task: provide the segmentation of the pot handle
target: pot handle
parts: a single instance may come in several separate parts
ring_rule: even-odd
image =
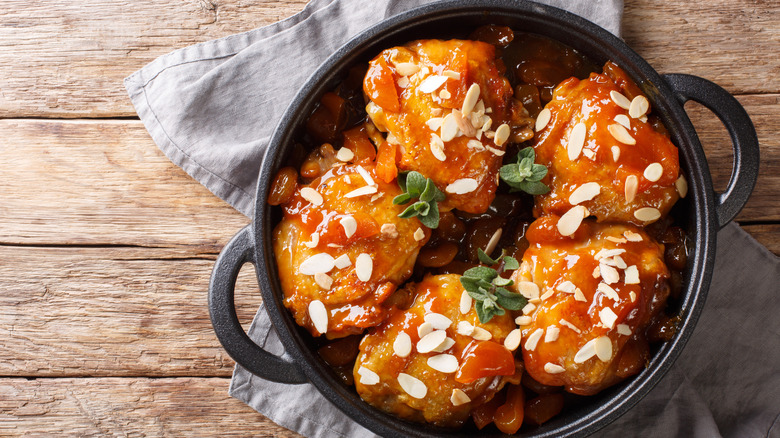
[[[684,74],[666,74],[662,76],[677,95],[682,103],[692,100],[701,104],[714,113],[725,126],[731,137],[734,156],[732,172],[726,189],[723,193],[717,194],[716,211],[720,229],[734,219],[747,202],[757,180],[760,158],[759,144],[755,129],[748,115],[740,103],[727,91],[713,82],[696,76]]]
[[[254,253],[254,236],[250,224],[237,233],[224,248],[217,260],[210,280],[208,300],[211,321],[218,339],[229,355],[239,364],[252,373],[264,379],[280,383],[299,384],[308,381],[300,369],[293,363],[266,351],[252,341],[244,331],[237,317],[234,300],[235,283],[241,267],[247,262],[255,264]]]

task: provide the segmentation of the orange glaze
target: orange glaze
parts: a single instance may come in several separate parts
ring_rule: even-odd
[[[641,339],[648,323],[662,308],[670,291],[667,283],[670,273],[663,260],[663,246],[655,242],[641,229],[632,225],[599,224],[586,219],[573,238],[561,236],[556,229],[557,216],[544,216],[531,225],[526,235],[530,245],[524,256],[521,268],[512,275],[515,281],[533,281],[543,294],[551,287],[554,294],[540,303],[531,314],[532,324],[523,327],[523,356],[527,373],[540,383],[552,386],[564,386],[570,392],[585,395],[593,394],[625,377],[628,370],[639,371],[645,363],[634,366],[626,362],[631,358],[621,359],[622,349],[631,338]],[[620,256],[627,266],[637,266],[640,284],[625,284],[625,272],[616,267],[621,279],[610,285],[620,297],[617,303],[597,288],[603,277],[595,278],[594,271],[600,264],[594,257],[602,249],[625,249]],[[602,336],[608,336],[612,345],[612,356],[605,362],[594,356],[583,363],[574,363],[574,357],[586,342]],[[545,329],[555,325],[560,331],[558,339],[548,343],[542,338],[533,351],[525,347],[530,335],[538,329]],[[584,296],[584,301],[577,301],[574,294],[556,290],[565,281],[569,281],[579,288]],[[617,243],[604,239],[608,236],[620,239],[627,230],[643,237],[641,242]],[[603,325],[599,312],[608,307],[618,316],[611,329]],[[543,368],[548,363],[559,365],[566,369],[562,374],[551,374]],[[624,335],[617,332],[618,324],[626,324],[633,334]],[[574,325],[580,334],[560,321],[565,320]],[[644,356],[631,353],[634,361],[644,360]],[[631,301],[631,293],[635,294],[635,301]]]
[[[424,421],[442,426],[458,426],[464,423],[473,408],[491,399],[512,376],[506,376],[501,374],[514,374],[518,371],[512,359],[513,355],[501,345],[505,336],[516,327],[509,314],[494,317],[489,323],[480,324],[473,308],[465,315],[461,314],[457,304],[463,291],[458,275],[427,276],[419,283],[413,286],[416,296],[414,304],[407,310],[393,309],[382,324],[370,330],[361,342],[354,375],[357,393],[367,402],[378,408],[413,421]],[[461,364],[475,341],[471,337],[457,334],[457,322],[464,321],[483,328],[492,334],[492,339],[480,344],[492,344],[497,348],[487,348],[494,352],[503,350],[501,354],[510,357],[511,371],[502,365],[491,372],[481,371],[482,377],[465,383],[458,380],[455,373],[445,373],[431,368],[427,363],[428,358],[441,354],[437,352],[419,353],[415,347],[419,340],[418,327],[423,324],[425,315],[431,313],[439,313],[453,321],[445,334],[455,342],[451,348],[442,353],[454,355]],[[427,393],[423,399],[413,398],[403,390],[397,380],[400,373],[408,374],[422,381],[427,386]],[[394,353],[393,343],[402,331],[410,337],[413,348],[408,357],[400,357]],[[362,384],[358,371],[362,366],[380,375],[379,383],[371,385]],[[473,402],[454,407],[451,401],[452,391],[457,388],[465,392]]]
[[[499,375],[504,376],[514,374],[515,368],[514,355],[502,345],[492,341],[472,341],[461,354],[461,365],[456,375],[456,381],[463,383],[469,383],[480,378]]]
[[[537,217],[545,213],[561,215],[571,208],[569,197],[576,188],[587,182],[598,182],[602,192],[592,200],[581,203],[600,221],[607,220],[627,222],[642,225],[647,224],[634,217],[633,212],[642,207],[655,207],[665,216],[679,197],[673,185],[679,175],[678,151],[667,136],[654,130],[650,123],[629,117],[630,125],[629,133],[636,141],[636,145],[627,145],[619,142],[608,131],[609,126],[615,124],[615,116],[622,114],[628,117],[628,111],[617,105],[610,97],[610,91],[624,91],[606,75],[593,73],[587,80],[571,78],[561,83],[555,90],[552,101],[545,106],[553,114],[547,126],[537,133],[534,146],[537,156],[536,161],[547,166],[550,171],[543,181],[552,188],[550,193],[537,197],[534,213]],[[587,131],[583,152],[575,161],[570,161],[566,147],[572,127],[581,122],[586,125]],[[630,174],[638,178],[638,188],[635,200],[627,202],[625,194],[625,181]],[[664,172],[656,182],[649,181],[642,174],[650,163],[661,163]],[[614,159],[612,147],[620,148],[618,160]],[[595,155],[592,159],[586,156],[589,150]]]
[[[368,115],[379,130],[388,133],[388,141],[400,145],[400,154],[397,165],[400,170],[415,170],[432,179],[443,192],[450,183],[463,178],[475,178],[479,185],[475,191],[464,194],[449,194],[443,206],[473,213],[483,213],[493,200],[497,186],[496,177],[506,145],[498,146],[486,135],[480,135],[480,140],[476,139],[476,130],[482,128],[486,116],[492,120],[490,131],[505,123],[515,130],[529,121],[521,103],[512,99],[512,89],[507,79],[502,75],[503,65],[495,57],[495,46],[477,41],[449,40],[419,40],[406,45],[385,50],[372,60],[364,84],[364,90],[370,101],[367,107]],[[444,162],[431,151],[432,135],[442,136],[441,128],[432,129],[426,122],[432,119],[445,117],[454,111],[459,115],[468,89],[473,84],[480,85],[480,99],[491,112],[477,116],[478,110],[466,115],[464,123],[470,124],[470,131],[443,143]],[[441,87],[429,94],[418,89],[425,79],[437,75],[451,75]],[[397,69],[400,64],[416,66],[421,70],[403,78]],[[483,145],[475,148],[466,145],[471,140]],[[398,84],[398,80],[409,81],[405,88]],[[393,86],[388,85],[388,77],[393,77]],[[484,146],[495,148],[493,153]]]
[[[284,216],[274,231],[274,248],[286,305],[292,312],[298,324],[306,328],[315,336],[319,335],[310,318],[308,308],[311,301],[318,300],[324,304],[328,315],[327,337],[334,338],[362,332],[365,328],[379,324],[389,311],[382,304],[411,274],[419,250],[428,240],[431,231],[421,225],[417,219],[402,219],[397,216],[404,208],[392,204],[392,199],[401,192],[396,183],[388,184],[378,179],[373,166],[364,164],[363,169],[369,173],[377,186],[377,198],[372,202],[373,193],[348,199],[344,195],[367,184],[354,165],[342,165],[329,170],[306,186],[317,190],[323,199],[322,205],[314,205],[302,197],[301,190],[304,186],[299,186],[292,198],[283,206]],[[335,259],[345,254],[350,260],[350,265],[342,269],[335,267],[327,273],[333,282],[329,290],[317,284],[313,275],[305,275],[299,271],[301,264],[311,257],[325,252]],[[368,254],[372,261],[372,272],[369,281],[360,281],[355,271],[356,258],[363,253]],[[348,238],[340,220],[351,216],[358,225],[353,235]],[[380,230],[385,223],[395,227],[395,233],[383,234]],[[419,242],[412,237],[418,228],[424,229],[424,238]],[[320,236],[316,246],[311,243],[314,235]]]

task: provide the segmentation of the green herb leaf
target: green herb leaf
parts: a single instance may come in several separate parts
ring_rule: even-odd
[[[506,256],[494,260],[479,250],[478,255],[484,264],[497,265],[500,259],[504,264],[498,270],[485,266],[476,266],[465,271],[459,280],[466,291],[475,301],[475,306],[480,322],[485,323],[491,320],[493,316],[505,314],[505,309],[512,310],[517,310],[523,307],[528,301],[521,295],[510,291],[505,288],[513,284],[513,280],[501,277],[501,273],[519,268],[519,263],[514,257]]]
[[[408,207],[398,216],[402,218],[418,217],[421,223],[427,227],[433,229],[438,227],[440,217],[437,203],[444,201],[445,195],[435,185],[432,180],[415,171],[399,174],[397,179],[399,186],[404,192],[393,199],[394,205],[400,205],[408,203],[415,198],[420,199]]]
[[[532,195],[538,195],[546,193],[550,190],[546,185],[540,182],[547,174],[548,170],[544,165],[534,163],[535,157],[535,153],[532,147],[527,147],[519,152],[516,158],[515,163],[511,163],[503,166],[499,169],[500,178],[512,188],[512,191],[524,191]]]
[[[490,266],[494,265],[498,263],[498,260],[494,260],[489,256],[480,248],[478,250],[478,257],[479,261],[485,264]]]
[[[485,280],[489,282],[493,280],[498,274],[495,270],[487,267],[481,266],[477,266],[466,270],[463,274],[463,276],[470,277],[479,280]]]
[[[496,300],[499,305],[506,309],[511,310],[519,310],[523,308],[527,303],[527,299],[521,295],[510,291],[506,289],[502,288],[496,288]]]
[[[426,186],[427,179],[423,175],[416,171],[412,171],[407,174],[406,179],[406,187],[407,191],[411,197],[418,198],[420,197]]]
[[[434,229],[438,227],[440,218],[439,213],[438,207],[435,202],[430,204],[429,212],[424,215],[419,215],[418,217],[422,224],[430,229]]]
[[[394,205],[400,205],[408,203],[412,198],[411,197],[408,193],[402,193],[402,194],[395,197],[392,201]]]
[[[519,189],[528,193],[532,195],[540,195],[549,192],[550,188],[543,183],[536,181],[522,181],[518,186]]]
[[[492,284],[499,287],[504,286],[508,286],[513,284],[513,280],[504,278],[500,276],[498,276],[493,280]]]
[[[520,266],[518,260],[513,257],[509,256],[505,256],[503,257],[504,265],[504,270],[514,270],[519,269]]]

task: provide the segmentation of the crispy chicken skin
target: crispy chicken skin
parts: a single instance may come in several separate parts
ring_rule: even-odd
[[[669,272],[663,260],[664,248],[639,228],[631,225],[599,224],[591,220],[584,221],[572,238],[561,236],[556,229],[557,216],[545,216],[534,222],[526,233],[530,245],[524,256],[521,268],[512,275],[521,292],[535,289],[521,282],[534,282],[543,298],[529,314],[531,323],[523,326],[523,358],[527,372],[536,380],[547,385],[564,386],[567,391],[583,395],[591,395],[641,370],[645,366],[647,348],[643,333],[648,323],[663,307],[669,292],[668,282]],[[535,346],[532,339],[538,330],[541,336]],[[550,330],[559,332],[556,339],[550,334]]]
[[[480,324],[473,306],[467,314],[461,314],[458,306],[463,290],[457,274],[427,276],[419,283],[412,286],[417,294],[414,304],[407,310],[394,309],[383,324],[371,330],[362,340],[354,371],[355,383],[358,394],[367,402],[380,409],[406,419],[420,422],[424,421],[445,427],[461,426],[474,408],[488,401],[509,381],[516,381],[522,371],[521,366],[516,365],[512,354],[501,345],[507,334],[516,327],[509,314],[495,317],[487,324]],[[507,376],[489,375],[466,383],[462,371],[468,355],[469,349],[480,343],[490,343],[507,354],[511,365]],[[447,317],[452,323],[446,329],[446,336],[455,342],[448,348],[441,347],[438,352],[419,353],[417,347],[419,339],[418,328],[425,323],[425,315],[436,313]],[[429,358],[442,354],[452,354],[458,361],[460,371],[449,373],[438,371],[428,364]],[[406,392],[401,386],[398,379],[400,373],[405,373],[421,381],[427,387],[423,398],[416,398]],[[489,332],[493,336],[487,341],[477,341],[473,337],[459,334],[457,327],[462,320]],[[412,348],[408,356],[400,357],[393,347],[402,332],[409,336]],[[472,400],[455,407],[451,399],[455,388],[462,391]],[[363,378],[361,368],[373,371],[379,378],[377,383]]]
[[[645,225],[654,220],[639,220],[634,214],[638,209],[648,207],[657,209],[663,218],[679,197],[674,187],[679,175],[678,151],[666,135],[655,130],[645,117],[634,118],[629,116],[629,111],[618,105],[610,93],[623,91],[608,75],[593,73],[587,80],[571,78],[561,83],[554,91],[553,98],[545,107],[551,114],[550,120],[536,135],[534,147],[538,163],[548,166],[549,172],[543,181],[552,189],[549,193],[537,197],[535,211],[537,217],[549,213],[562,215],[573,206],[569,198],[576,189],[587,183],[598,183],[600,192],[591,200],[580,202],[600,221],[617,221]],[[570,159],[570,149],[576,146],[575,125],[584,124],[586,132],[584,146],[574,159]],[[630,145],[617,140],[610,131],[622,131],[624,127],[619,121],[631,126],[625,130],[636,144]],[[636,178],[636,194],[633,199],[627,199],[626,187],[628,178]],[[651,175],[659,170],[657,166],[645,172],[652,163],[660,164],[662,173]]]
[[[415,170],[432,179],[442,191],[448,191],[444,206],[472,213],[483,213],[494,199],[497,184],[497,174],[506,146],[506,141],[496,143],[495,131],[503,124],[509,125],[501,131],[514,135],[531,134],[530,125],[532,121],[520,103],[512,98],[513,91],[507,79],[502,75],[503,65],[495,58],[495,46],[477,41],[451,40],[419,40],[406,45],[385,50],[371,61],[364,83],[364,92],[370,100],[366,109],[370,118],[379,130],[387,133],[388,143],[397,145],[397,165],[400,170]],[[468,178],[476,180],[476,188],[461,193],[445,190],[455,181]],[[472,109],[462,106],[473,83],[479,86],[478,99]]]
[[[411,274],[419,250],[428,240],[431,231],[421,225],[417,219],[402,219],[397,216],[404,208],[392,204],[392,199],[401,192],[396,183],[388,184],[377,179],[372,165],[345,165],[329,170],[306,186],[300,185],[289,202],[283,205],[284,217],[274,230],[274,249],[286,305],[292,312],[298,324],[306,328],[315,336],[320,335],[310,317],[309,306],[314,300],[322,301],[327,312],[327,337],[334,338],[362,332],[365,328],[379,324],[389,311],[381,305]],[[342,268],[326,260],[324,271],[328,278],[302,273],[308,259],[319,254],[329,254],[334,260],[345,255],[349,258],[349,265]],[[371,273],[368,281],[361,281],[355,271],[359,254],[367,254],[371,260]],[[346,197],[351,191],[373,185],[377,187],[377,192],[353,197]],[[315,189],[321,198],[321,204],[317,205],[303,196],[312,197],[306,189]],[[348,237],[346,231],[352,221],[350,217],[354,219],[354,233]],[[371,180],[368,184],[359,170],[367,173]],[[419,228],[422,239],[418,241],[414,236]]]

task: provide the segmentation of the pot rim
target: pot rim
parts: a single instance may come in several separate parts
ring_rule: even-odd
[[[617,37],[585,19],[560,9],[523,0],[474,0],[467,3],[460,0],[446,0],[416,8],[389,18],[363,31],[331,55],[308,79],[286,110],[275,130],[263,159],[256,193],[254,227],[256,273],[267,312],[287,352],[311,382],[326,398],[358,423],[384,436],[461,436],[461,432],[450,433],[446,430],[409,422],[380,411],[362,401],[354,391],[341,384],[311,348],[284,306],[271,244],[272,219],[271,208],[265,202],[273,175],[280,166],[287,145],[291,143],[321,94],[330,89],[341,70],[388,40],[398,39],[411,28],[418,32],[420,26],[450,20],[467,20],[477,17],[485,23],[522,20],[544,25],[562,34],[565,38],[545,34],[586,54],[603,62],[605,56],[620,65],[639,85],[664,123],[678,148],[690,188],[687,202],[689,222],[686,228],[693,247],[685,277],[688,281],[680,307],[681,322],[673,339],[662,344],[645,369],[639,374],[596,395],[601,401],[597,406],[577,410],[575,418],[559,425],[555,419],[523,436],[579,436],[595,432],[625,413],[648,393],[670,368],[691,335],[703,307],[711,278],[714,261],[717,223],[713,188],[705,156],[694,129],[677,96],[662,77],[642,58]],[[578,37],[577,43],[572,43],[571,37]]]

